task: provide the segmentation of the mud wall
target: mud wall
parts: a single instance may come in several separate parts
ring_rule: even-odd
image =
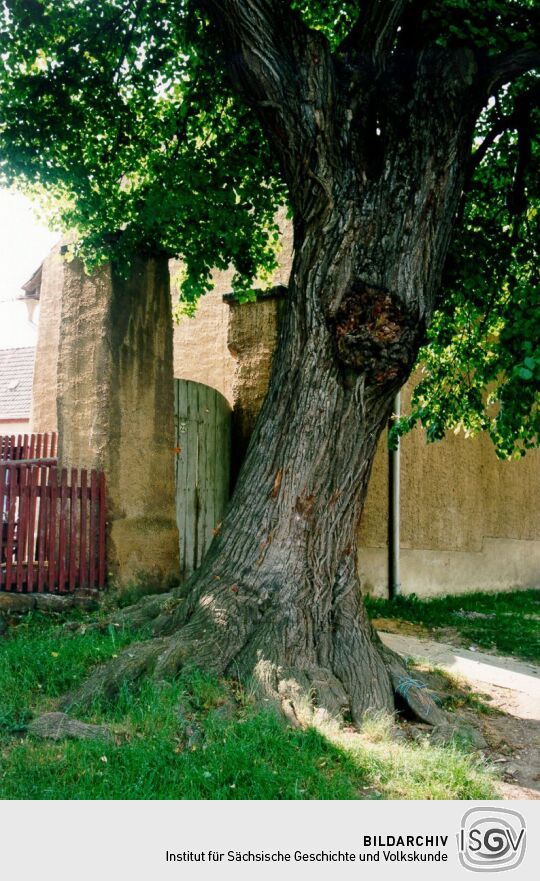
[[[402,440],[401,559],[403,593],[426,595],[473,590],[539,586],[540,574],[540,451],[532,451],[520,462],[500,462],[486,438],[469,439],[451,433],[443,443],[428,445],[418,430]],[[122,325],[124,337],[115,343],[116,356],[123,350],[122,372],[111,373],[113,352],[108,334],[111,280],[106,274],[90,282],[81,269],[72,266],[61,297],[63,265],[54,249],[44,267],[40,324],[34,388],[33,430],[52,430],[55,426],[56,372],[55,354],[59,346],[60,308],[63,299],[58,398],[62,414],[59,428],[65,461],[78,465],[108,461],[107,440],[113,436],[117,462],[106,466],[117,475],[118,509],[126,523],[115,527],[117,536],[129,521],[145,520],[145,479],[132,480],[135,465],[123,446],[131,432],[141,439],[140,448],[158,458],[160,474],[168,475],[167,442],[169,426],[160,422],[164,402],[147,394],[144,376],[156,378],[152,352],[164,354],[165,339],[148,332],[151,343],[142,361],[136,353],[145,341],[145,324]],[[183,318],[174,328],[174,376],[216,387],[234,408],[236,465],[244,452],[265,394],[279,325],[280,297],[262,297],[257,303],[240,305],[222,298],[231,290],[233,272],[216,272],[213,291],[201,300],[195,318]],[[365,589],[383,595],[387,588],[387,461],[385,438],[380,443],[359,535],[358,565]],[[283,219],[284,244],[273,285],[287,284],[292,252],[292,232]],[[170,565],[172,543],[166,525],[160,545],[149,536],[148,542],[164,571]],[[122,556],[133,570],[146,556],[126,537]],[[112,375],[123,391],[111,399]],[[174,299],[174,279],[180,269],[178,263],[170,263]]]
[[[497,458],[490,440],[485,436],[467,438],[462,434],[449,433],[442,442],[427,445],[423,431],[415,430],[401,441],[401,579],[403,592],[427,596],[445,593],[458,593],[481,589],[502,590],[517,587],[538,587],[540,583],[540,509],[536,501],[540,496],[540,451],[531,451],[520,461],[503,462]],[[359,535],[359,567],[365,589],[384,596],[387,590],[387,551],[388,475],[386,438],[382,438],[378,449]],[[403,403],[406,408],[414,382],[410,381],[403,393]]]
[[[128,280],[114,275],[108,266],[89,277],[78,260],[65,265],[64,272],[58,363],[58,423],[60,464],[69,467],[104,469],[107,480],[108,559],[110,578],[122,586],[143,578],[159,581],[178,580],[178,535],[175,517],[174,430],[172,327],[167,260],[136,260]]]
[[[60,243],[51,250],[43,262],[41,279],[38,333],[36,348],[32,401],[31,418],[32,431],[45,433],[57,430],[57,374],[64,262],[60,252],[61,248]]]

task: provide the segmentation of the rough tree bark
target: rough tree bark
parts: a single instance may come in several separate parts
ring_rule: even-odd
[[[204,4],[220,37],[225,37],[228,64],[235,84],[257,114],[280,160],[289,189],[294,218],[295,248],[287,305],[269,389],[227,516],[202,568],[185,586],[163,597],[149,597],[120,616],[136,624],[149,622],[154,639],[134,647],[112,663],[99,669],[71,699],[80,702],[149,671],[162,678],[188,663],[230,675],[255,678],[292,719],[307,705],[359,721],[367,709],[393,709],[396,692],[426,721],[439,721],[440,713],[421,687],[410,680],[399,660],[382,646],[364,613],[355,563],[355,542],[377,440],[390,415],[393,396],[409,375],[432,314],[471,146],[474,124],[484,100],[488,75],[481,76],[472,51],[450,52],[438,47],[419,52],[389,53],[404,3],[375,4],[369,28],[360,27],[336,62],[323,35],[307,29],[283,4],[269,0],[218,0]]]

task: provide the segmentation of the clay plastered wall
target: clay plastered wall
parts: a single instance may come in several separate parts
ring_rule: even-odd
[[[197,313],[193,318],[183,317],[174,327],[174,372],[175,378],[195,381],[215,388],[232,404],[232,388],[234,372],[234,362],[227,348],[227,334],[229,315],[229,308],[222,300],[223,294],[230,290],[232,273],[218,273],[216,277],[216,288],[202,298],[198,304]],[[170,268],[173,303],[175,295],[175,278],[179,273],[181,266],[177,261],[171,261]]]
[[[426,445],[422,432],[414,432],[402,441],[402,527],[401,578],[403,592],[428,595],[471,590],[538,586],[540,579],[540,452],[529,452],[522,462],[502,462],[497,459],[487,438],[468,439],[450,434],[443,443]],[[277,327],[276,300],[229,308],[221,298],[231,290],[232,273],[215,273],[215,290],[201,300],[195,319],[184,319],[174,330],[174,376],[194,380],[218,389],[236,408],[238,433],[249,435],[266,390]],[[81,275],[74,290],[66,289],[69,300],[65,305],[66,346],[71,347],[70,366],[78,378],[70,383],[63,382],[64,410],[74,427],[70,460],[80,466],[98,463],[107,442],[108,429],[104,422],[101,352],[94,332],[77,336],[77,328],[95,326],[101,335],[105,318],[97,284],[85,293],[83,311],[78,297],[87,283]],[[40,331],[36,361],[34,430],[52,430],[56,425],[55,389],[62,264],[56,248],[44,266]],[[365,589],[385,595],[387,588],[387,464],[386,441],[381,439],[360,532],[359,566]],[[274,284],[287,284],[292,252],[292,230],[284,224],[284,246]],[[171,265],[171,275],[178,271],[178,264]]]
[[[58,299],[61,303],[61,330],[58,354],[58,395],[60,456],[64,464],[71,467],[104,469],[108,463],[109,423],[108,403],[110,399],[110,357],[105,342],[108,331],[108,318],[111,296],[111,279],[109,267],[104,267],[91,277],[87,275],[79,260],[65,264],[62,294]]]
[[[503,462],[497,458],[488,437],[465,438],[463,434],[451,434],[441,443],[427,444],[423,432],[416,430],[403,439],[401,445],[401,577],[403,592],[426,595],[481,589],[497,589],[538,586],[540,582],[540,509],[537,502],[540,492],[540,451],[530,451],[522,461]],[[387,591],[386,525],[388,512],[387,449],[385,436],[379,445],[360,531],[359,567],[367,590],[383,594]],[[411,388],[411,382],[403,394],[405,408]]]
[[[230,306],[229,335],[229,349],[235,361],[235,370],[233,380],[233,471],[235,475],[245,455],[252,432],[267,391],[273,356],[277,343],[280,313],[285,301],[272,296],[254,303],[236,304],[232,302]]]
[[[237,395],[236,372],[238,368],[238,360],[235,352],[231,353],[228,342],[230,309],[223,301],[223,295],[231,292],[234,271],[230,270],[213,273],[214,289],[199,301],[196,315],[192,318],[183,317],[174,329],[174,373],[176,378],[191,380],[208,385],[216,389],[234,406]],[[270,360],[266,353],[268,346],[266,338],[259,336],[259,322],[263,320],[255,306],[250,313],[253,323],[249,347],[251,352],[257,348],[257,343],[260,338],[261,379],[256,381],[244,370],[245,388],[243,392],[246,411],[258,411],[261,401],[260,385],[266,391]],[[282,248],[279,255],[279,266],[271,281],[271,285],[287,285],[292,261],[292,228],[285,218],[285,213],[281,211],[278,218],[282,234]],[[181,270],[181,263],[171,260],[170,267],[172,297],[174,301],[176,287],[175,280]],[[254,353],[255,361],[260,357]]]
[[[500,462],[488,438],[469,439],[451,433],[442,443],[427,445],[423,433],[417,430],[402,441],[401,579],[403,592],[430,595],[471,590],[539,586],[540,570],[540,451],[528,453],[521,462]],[[221,295],[231,289],[231,274],[216,274],[216,290],[201,302],[196,319],[186,320],[175,331],[175,375],[209,384],[222,392],[234,406],[235,443],[244,450],[266,392],[273,351],[277,337],[277,302],[273,300],[230,307],[223,305]],[[366,590],[384,595],[387,591],[387,457],[386,438],[380,441],[359,536],[359,569]],[[280,270],[273,284],[287,284],[292,251],[291,230],[284,222],[285,241]],[[411,382],[403,395],[406,407]],[[228,326],[229,352],[225,343]]]
[[[178,532],[175,519],[172,330],[167,265],[152,261],[137,261],[128,279],[113,279],[108,266],[89,277],[77,260],[65,265],[58,376],[59,459],[62,466],[96,468],[106,471],[107,485],[108,560],[111,577],[120,584],[128,584],[144,575],[160,581],[178,577]]]
[[[33,432],[49,432],[57,430],[57,371],[64,262],[60,253],[60,243],[51,250],[43,262],[40,295],[39,325],[34,372],[31,423]]]

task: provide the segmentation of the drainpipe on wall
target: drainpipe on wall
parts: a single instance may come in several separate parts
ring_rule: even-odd
[[[393,599],[400,595],[401,590],[400,579],[400,443],[399,438],[396,449],[388,451],[388,472],[389,476],[388,487],[389,492],[388,501],[388,591],[389,599]],[[394,400],[393,411],[394,417],[400,416],[400,395],[398,391]]]

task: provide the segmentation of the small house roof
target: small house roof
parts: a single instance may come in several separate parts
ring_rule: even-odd
[[[0,419],[14,419],[29,418],[31,409],[32,389],[35,354],[35,347],[23,347],[25,348],[0,349]]]
[[[39,299],[40,288],[41,284],[43,263],[41,264],[32,275],[28,281],[24,283],[21,287],[25,292],[24,298],[34,298]]]

